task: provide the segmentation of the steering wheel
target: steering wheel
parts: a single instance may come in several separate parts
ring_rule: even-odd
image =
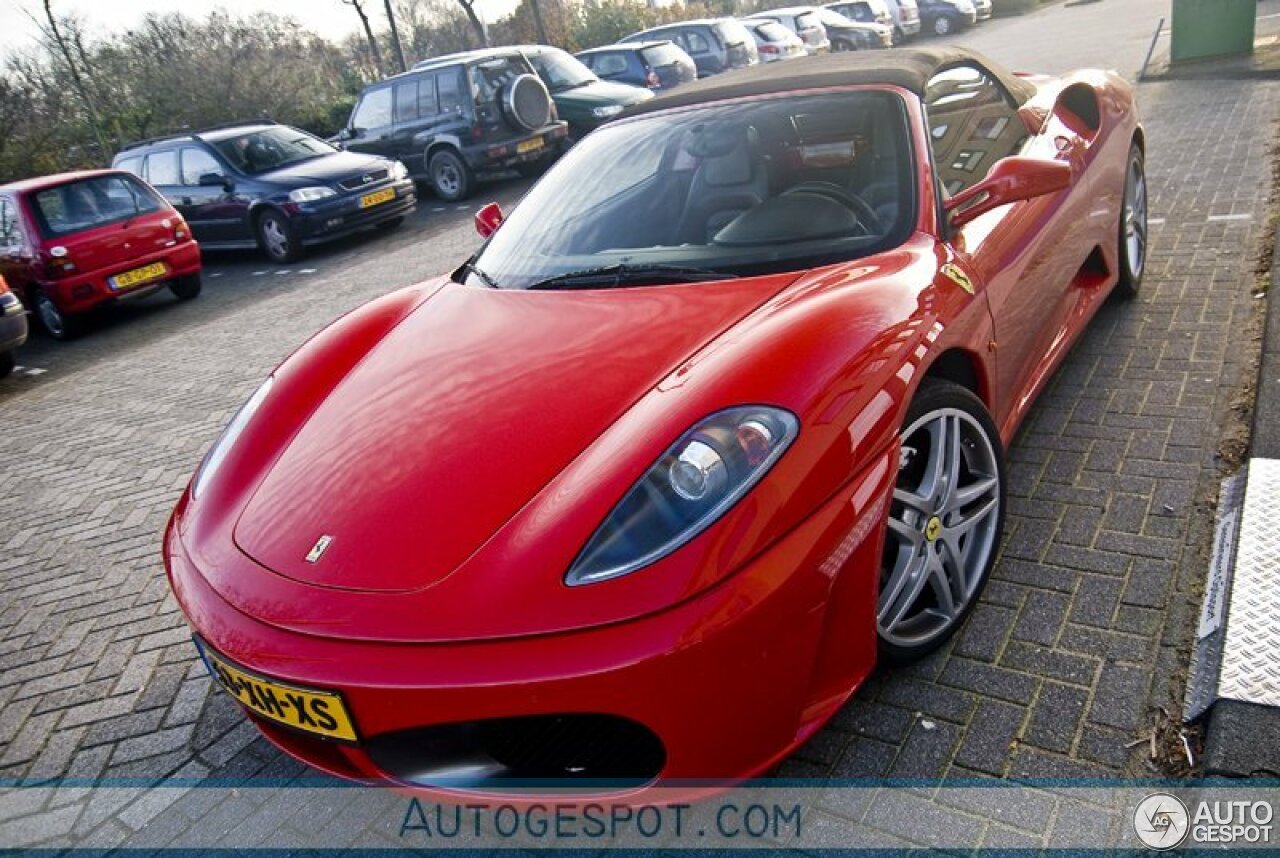
[[[807,181],[793,186],[782,192],[781,197],[796,194],[812,194],[826,197],[843,205],[854,213],[858,218],[859,224],[867,234],[878,234],[884,232],[884,228],[875,210],[866,202],[856,195],[834,182],[820,181]]]

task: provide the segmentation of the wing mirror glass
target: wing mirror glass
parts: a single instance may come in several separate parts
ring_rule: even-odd
[[[1066,163],[1054,160],[1014,156],[998,160],[984,180],[948,199],[943,205],[952,226],[958,228],[995,208],[1015,202],[1027,200],[1053,193],[1069,187],[1073,176],[1072,168]]]
[[[474,217],[475,228],[481,237],[488,238],[500,227],[504,219],[504,215],[498,203],[490,202],[477,211]]]

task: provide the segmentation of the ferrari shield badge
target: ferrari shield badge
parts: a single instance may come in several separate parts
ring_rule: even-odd
[[[305,558],[306,562],[313,564],[318,563],[333,540],[331,535],[325,534],[320,537],[313,546]]]
[[[941,273],[970,295],[976,294],[972,282],[966,273],[953,263],[946,263],[941,268]]]

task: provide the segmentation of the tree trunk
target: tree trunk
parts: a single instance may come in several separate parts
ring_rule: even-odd
[[[385,9],[390,28],[390,33],[394,54],[398,64],[398,70],[401,72],[407,71],[407,65],[399,35],[398,29],[392,4],[392,0],[384,0]]]
[[[529,0],[532,10],[540,44],[549,44],[549,42],[541,11],[540,0]]]
[[[67,67],[78,96],[84,105],[89,115],[90,123],[99,151],[99,155],[104,161],[110,157],[111,151],[101,126],[101,121],[94,100],[90,94],[72,53],[58,26],[55,14],[52,9],[52,0],[43,0],[43,6],[50,34]]]
[[[371,58],[379,74],[383,73],[383,67],[380,49],[368,17],[364,11],[360,0],[343,0],[343,2],[353,7],[359,18],[369,47]]]
[[[479,18],[474,8],[474,0],[458,0],[463,8],[476,33],[482,47],[489,47],[488,35],[483,23]]]

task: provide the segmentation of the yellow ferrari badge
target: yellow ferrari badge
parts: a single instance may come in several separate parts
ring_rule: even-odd
[[[945,263],[941,269],[941,273],[969,294],[973,295],[975,292],[972,282],[966,273],[953,263]]]

